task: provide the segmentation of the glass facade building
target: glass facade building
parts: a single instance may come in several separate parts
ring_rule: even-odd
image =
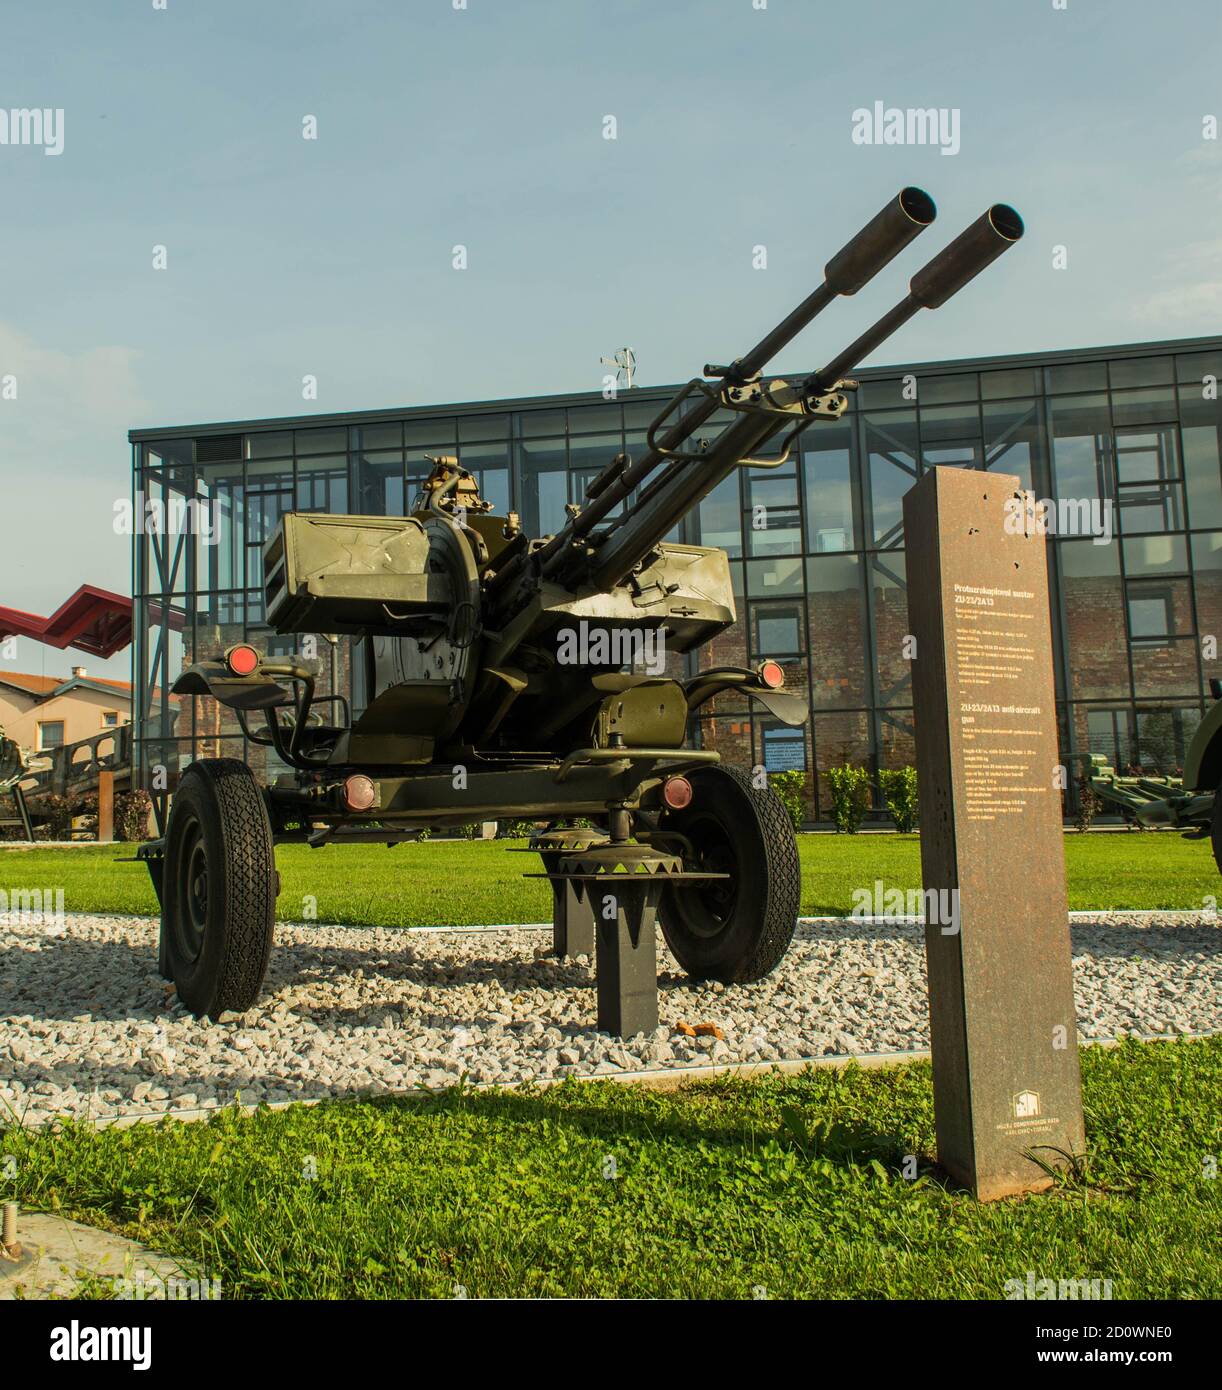
[[[901,498],[925,469],[945,465],[1007,472],[1054,505],[1047,547],[1062,755],[1101,752],[1118,767],[1175,772],[1207,699],[1222,622],[1222,337],[865,370],[843,421],[811,424],[787,465],[775,470],[738,469],[679,526],[674,539],[725,548],[731,558],[740,613],[737,625],[686,662],[742,665],[773,657],[785,664],[789,688],[809,698],[812,720],[797,732],[722,698],[692,734],[739,764],[806,769],[810,820],[828,820],[827,768],[849,761],[876,769],[914,763]],[[409,509],[429,454],[456,454],[500,512],[515,509],[529,535],[552,533],[615,452],[641,453],[647,427],[674,390],[649,386],[608,401],[595,393],[131,432],[136,514],[146,518],[133,551],[135,761],[144,786],[172,791],[179,770],[196,756],[239,756],[267,772],[265,749],[248,747],[230,713],[205,700],[177,700],[166,692],[183,665],[244,639],[273,654],[298,650],[301,638],[276,636],[264,625],[260,552],[281,514],[289,509],[397,515]],[[337,687],[359,713],[365,696],[348,638],[333,649],[317,640],[324,692]]]

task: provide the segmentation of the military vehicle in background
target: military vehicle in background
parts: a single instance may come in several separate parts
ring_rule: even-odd
[[[922,308],[938,308],[1023,234],[1018,213],[996,204],[912,277],[907,296],[818,372],[794,381],[766,379],[765,364],[840,295],[854,294],[935,219],[934,201],[911,186],[903,190],[826,265],[824,281],[750,351],[727,365],[708,365],[658,413],[641,456],[611,458],[556,535],[531,538],[514,515],[496,516],[458,459],[438,456],[408,517],[285,514],[263,552],[266,617],[275,632],[358,636],[371,699],[354,721],[341,695],[316,696],[314,669],[303,660],[268,659],[246,643],[187,668],[173,686],[174,693],[211,697],[235,712],[249,741],[269,747],[291,771],[264,788],[237,759],[204,759],[186,768],[174,793],[164,837],[139,847],[162,901],[161,968],[198,1015],[247,1009],[258,995],[271,947],[276,892],[274,845],[295,840],[315,846],[411,839],[423,829],[508,817],[550,823],[533,842],[555,891],[558,950],[592,941],[591,893],[609,881],[622,905],[620,936],[635,951],[644,931],[652,954],[654,912],[674,956],[693,977],[738,982],[759,979],[775,967],[793,937],[801,879],[794,834],[778,797],[744,770],[722,766],[715,751],[685,747],[689,719],[712,697],[732,690],[794,727],[808,718],[806,699],[785,693],[781,666],[709,668],[685,679],[640,655],[692,653],[736,621],[727,554],[669,539],[680,520],[738,468],[780,467],[805,427],[842,418],[855,385],[848,371]]]
[[[1209,683],[1215,701],[1197,727],[1187,749],[1181,777],[1139,774],[1121,775],[1099,754],[1080,755],[1085,781],[1105,807],[1116,809],[1125,820],[1142,828],[1180,828],[1188,839],[1209,839],[1217,868],[1222,872],[1222,780],[1222,681],[1215,678]]]

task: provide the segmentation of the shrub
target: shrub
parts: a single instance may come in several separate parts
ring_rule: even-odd
[[[781,799],[796,831],[800,830],[805,819],[805,808],[802,795],[807,785],[807,773],[799,768],[768,775],[769,784]]]
[[[1090,782],[1088,774],[1084,771],[1077,776],[1078,804],[1074,820],[1075,827],[1080,833],[1089,830],[1099,809],[1100,799]]]
[[[147,836],[149,816],[152,808],[152,803],[148,792],[142,788],[116,795],[114,809],[114,828],[116,839],[126,842],[143,840]]]
[[[869,807],[871,784],[867,769],[846,764],[842,766],[829,768],[826,775],[832,798],[832,817],[838,833],[856,833]]]
[[[919,812],[917,778],[916,769],[910,765],[901,768],[880,770],[878,777],[879,787],[886,810],[901,833],[910,833],[917,827]]]
[[[513,839],[528,838],[534,835],[538,826],[538,822],[533,820],[515,820],[511,819],[498,821],[497,838],[506,839]]]
[[[66,796],[54,793],[49,793],[38,798],[37,809],[37,818],[41,823],[35,833],[37,838],[58,841],[70,838],[72,817],[74,813],[73,805]]]

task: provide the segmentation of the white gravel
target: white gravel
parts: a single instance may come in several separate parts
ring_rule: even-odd
[[[692,985],[660,948],[660,1029],[625,1043],[596,1032],[593,972],[587,959],[560,961],[547,954],[551,930],[425,931],[279,924],[264,994],[256,1009],[209,1024],[191,1018],[156,972],[156,919],[73,914],[60,925],[0,926],[0,1113],[16,1113],[32,1124],[63,1114],[93,1117],[144,1116],[230,1103],[290,1100],[450,1085],[460,1078],[493,1083],[698,1065],[911,1050],[929,1046],[922,929],[914,923],[831,919],[804,920],[782,965],[767,979],[752,986]],[[1222,1027],[1222,926],[1189,913],[1108,913],[1073,922],[1074,975],[1080,1038],[1093,1041],[1126,1033],[1211,1033]],[[687,1038],[674,1032],[676,1023],[717,1025],[726,1037]]]

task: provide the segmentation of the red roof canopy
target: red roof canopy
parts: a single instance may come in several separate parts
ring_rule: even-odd
[[[130,644],[132,624],[132,599],[90,585],[83,585],[48,618],[0,605],[0,642],[10,635],[25,636],[60,649],[70,646],[105,659]]]

